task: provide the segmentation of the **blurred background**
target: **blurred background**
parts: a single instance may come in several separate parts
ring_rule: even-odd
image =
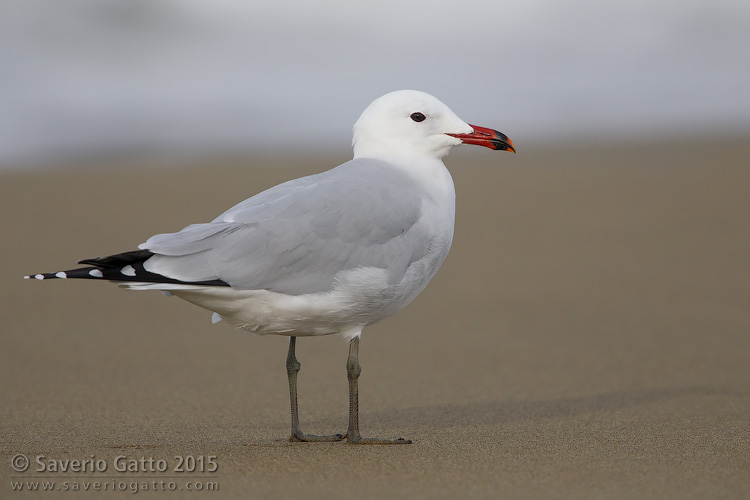
[[[696,135],[742,135],[750,130],[750,3],[744,0],[640,0],[601,2],[591,0],[504,2],[477,0],[469,3],[429,0],[348,3],[333,1],[261,2],[233,0],[0,0],[0,166],[4,169],[66,164],[82,159],[134,155],[196,157],[284,150],[348,151],[352,123],[371,100],[395,89],[414,88],[435,94],[467,121],[496,128],[508,134],[522,148],[540,144],[559,144],[585,137],[611,142]]]

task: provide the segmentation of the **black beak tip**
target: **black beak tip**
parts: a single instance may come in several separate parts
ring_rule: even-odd
[[[496,137],[492,142],[496,150],[507,151],[514,153],[517,153],[512,141],[508,137],[503,134],[498,132]]]

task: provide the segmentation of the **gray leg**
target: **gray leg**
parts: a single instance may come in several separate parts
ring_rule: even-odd
[[[342,440],[344,436],[340,434],[325,436],[320,436],[305,434],[302,431],[299,424],[297,394],[297,375],[301,367],[295,355],[296,337],[292,336],[290,340],[288,355],[286,364],[289,382],[290,399],[291,407],[292,434],[289,441],[296,442],[329,441],[338,441]]]
[[[347,362],[347,372],[349,383],[349,418],[348,431],[346,436],[349,443],[356,444],[411,444],[411,440],[407,440],[402,438],[394,439],[386,439],[362,438],[359,431],[358,408],[358,378],[361,372],[361,368],[358,361],[359,341],[359,337],[356,337],[350,341],[349,356]]]

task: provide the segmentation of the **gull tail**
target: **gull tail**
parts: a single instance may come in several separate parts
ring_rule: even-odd
[[[155,284],[154,289],[163,284],[197,286],[230,286],[225,282],[219,279],[189,282],[175,279],[147,271],[142,264],[155,254],[148,250],[136,250],[104,257],[98,257],[79,261],[79,264],[85,264],[89,266],[69,270],[46,273],[42,273],[24,276],[24,279],[89,279],[113,281],[125,284],[132,282],[137,285]]]

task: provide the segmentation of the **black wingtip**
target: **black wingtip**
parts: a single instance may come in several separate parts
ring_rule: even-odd
[[[24,279],[35,279],[39,280],[54,279],[79,279],[83,278],[88,279],[102,279],[104,276],[101,270],[95,267],[88,267],[86,268],[72,269],[72,270],[44,273],[40,273],[32,275],[28,275],[24,276]]]
[[[147,271],[142,264],[155,254],[148,250],[136,250],[104,257],[99,257],[81,260],[79,264],[87,264],[93,267],[87,267],[50,273],[43,273],[25,276],[24,279],[36,279],[40,280],[51,279],[102,279],[117,282],[165,283],[204,286],[231,286],[220,279],[201,281],[183,281]]]
[[[131,251],[104,257],[98,257],[81,260],[77,263],[94,266],[101,269],[110,268],[121,268],[125,266],[143,262],[155,254],[148,250],[135,250]]]

